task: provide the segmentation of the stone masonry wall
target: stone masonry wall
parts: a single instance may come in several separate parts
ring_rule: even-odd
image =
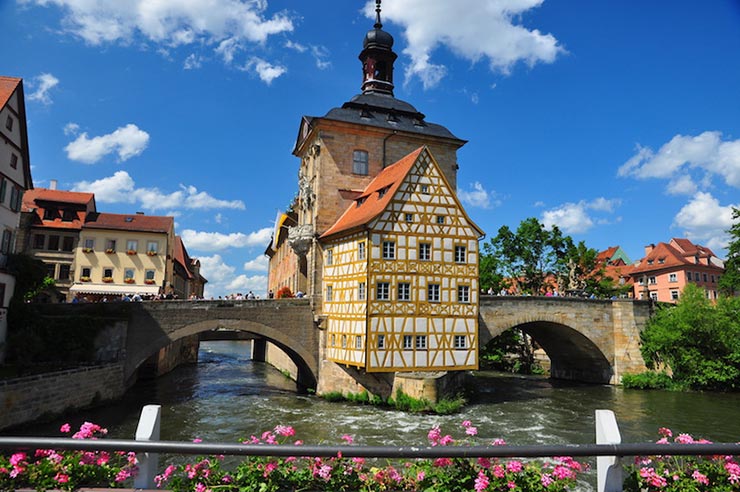
[[[83,408],[101,400],[109,400],[121,397],[125,390],[123,383],[123,368],[121,364],[110,364],[102,366],[95,366],[0,381],[0,429],[15,426],[44,417],[60,414],[68,410]]]

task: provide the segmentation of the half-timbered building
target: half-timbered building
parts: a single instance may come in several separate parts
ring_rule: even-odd
[[[478,365],[478,241],[483,233],[468,217],[443,172],[427,147],[421,147],[380,172],[354,200],[337,221],[320,238],[323,254],[323,314],[326,319],[326,357],[335,362],[362,368],[369,372],[390,372],[476,369]]]

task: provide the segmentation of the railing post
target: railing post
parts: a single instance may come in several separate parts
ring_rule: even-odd
[[[143,407],[137,428],[135,438],[138,441],[158,441],[160,437],[161,405],[147,405]],[[134,482],[134,487],[138,489],[154,489],[155,485],[154,478],[157,472],[159,464],[158,461],[159,453],[146,452],[137,454],[139,470]]]
[[[621,492],[623,484],[621,456],[599,456],[597,459],[597,492]],[[614,413],[610,410],[595,410],[596,444],[621,444],[621,437]]]

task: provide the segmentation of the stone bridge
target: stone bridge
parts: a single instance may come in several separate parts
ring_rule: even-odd
[[[646,369],[639,348],[639,335],[651,314],[651,305],[650,301],[614,300],[600,300],[563,297],[542,297],[482,296],[480,304],[479,331],[481,347],[506,330],[517,327],[529,335],[545,350],[551,361],[551,377],[589,382],[619,384],[622,374],[642,372]]]
[[[319,330],[315,327],[309,299],[281,299],[277,300],[212,301],[178,301],[125,303],[130,309],[125,357],[124,376],[128,380],[135,375],[138,368],[150,357],[177,341],[192,336],[209,339],[214,330],[244,332],[272,343],[284,351],[297,367],[298,371],[297,381],[306,387],[315,388],[318,374]]]

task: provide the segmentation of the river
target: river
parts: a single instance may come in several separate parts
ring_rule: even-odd
[[[500,437],[510,444],[595,443],[594,414],[595,409],[610,409],[615,412],[624,442],[649,442],[657,439],[657,429],[662,426],[719,442],[740,442],[740,394],[692,393],[629,390],[605,385],[590,385],[486,372],[477,373],[475,381],[478,393],[461,413],[449,416],[417,415],[349,403],[330,403],[314,396],[297,394],[295,384],[271,366],[250,361],[249,342],[202,342],[197,365],[181,367],[159,379],[139,382],[117,403],[67,416],[63,420],[22,429],[20,433],[38,435],[58,435],[58,426],[66,420],[76,426],[86,420],[108,427],[110,437],[133,438],[141,406],[154,403],[162,405],[161,439],[166,440],[204,440],[236,443],[242,438],[259,434],[280,424],[296,427],[296,437],[310,444],[341,444],[341,435],[352,434],[359,445],[425,445],[427,431],[435,424],[454,436],[463,437],[460,421],[469,420],[477,427],[481,444]]]

